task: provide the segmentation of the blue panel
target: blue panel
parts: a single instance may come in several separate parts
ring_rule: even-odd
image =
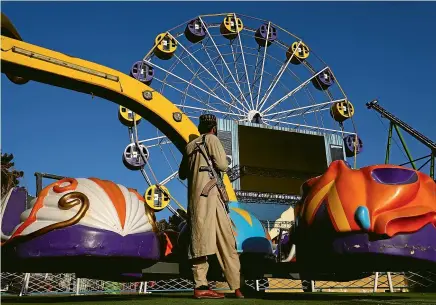
[[[266,232],[261,222],[253,215],[247,211],[248,215],[250,222],[237,211],[239,209],[246,210],[241,207],[238,202],[229,202],[230,212],[230,217],[235,225],[236,227],[236,237],[237,249],[238,253],[244,252],[253,253],[257,253],[272,254],[272,243],[268,240],[266,236]]]

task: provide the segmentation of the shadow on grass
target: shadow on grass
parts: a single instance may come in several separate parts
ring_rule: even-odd
[[[99,295],[77,296],[25,296],[21,297],[3,296],[1,301],[5,304],[10,303],[18,304],[19,303],[35,303],[39,304],[62,303],[77,303],[81,302],[106,303],[112,301],[117,301],[140,300],[165,298],[166,299],[191,299],[193,294],[188,292],[180,293],[157,293],[142,295],[133,294],[131,295]],[[361,299],[378,301],[385,300],[405,300],[411,298],[413,295],[403,294],[356,294],[330,293],[318,293],[266,293],[257,297],[247,297],[250,299],[279,300],[289,300],[338,301],[357,300]],[[233,294],[226,294],[226,298],[232,298]]]
[[[375,301],[380,300],[409,299],[410,297],[406,295],[392,294],[383,294],[379,293],[375,294],[362,293],[356,294],[348,293],[325,293],[315,292],[313,293],[266,293],[259,297],[260,298],[266,300],[302,300],[335,301],[358,300],[360,299],[371,300]]]

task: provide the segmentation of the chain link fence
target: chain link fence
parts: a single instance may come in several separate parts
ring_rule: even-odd
[[[182,292],[192,291],[194,285],[191,281],[184,279],[158,280],[154,281],[124,283],[82,278],[76,278],[74,274],[63,273],[59,274],[43,273],[1,273],[1,292],[5,295],[23,296],[28,295],[50,295],[55,294],[80,295],[103,294],[140,294],[158,292]],[[247,281],[246,284],[255,290],[272,293],[277,292],[302,292],[306,291],[323,292],[360,292],[364,293],[379,292],[413,292],[436,291],[436,273],[430,272],[415,273],[410,271],[401,273],[377,273],[362,279],[346,282],[320,281],[306,281],[272,278],[267,278]],[[210,282],[210,288],[225,291],[230,289],[225,282]]]

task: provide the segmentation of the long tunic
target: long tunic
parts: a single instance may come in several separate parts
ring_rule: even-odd
[[[201,136],[193,140],[187,144],[179,170],[179,178],[183,180],[188,178],[188,223],[190,230],[190,241],[188,255],[189,259],[216,254],[217,250],[216,232],[217,230],[217,211],[218,205],[222,205],[217,187],[212,188],[207,197],[201,195],[202,190],[210,180],[209,175],[207,171],[200,172],[199,167],[208,165],[204,157],[198,149],[195,143],[202,141]],[[214,134],[206,134],[205,141],[211,158],[216,170],[224,173],[228,169],[228,164],[225,151],[219,139]]]

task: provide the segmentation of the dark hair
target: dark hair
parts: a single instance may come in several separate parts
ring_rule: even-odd
[[[210,132],[213,128],[217,126],[216,122],[204,122],[199,124],[198,129],[200,133],[200,134],[204,134]]]

